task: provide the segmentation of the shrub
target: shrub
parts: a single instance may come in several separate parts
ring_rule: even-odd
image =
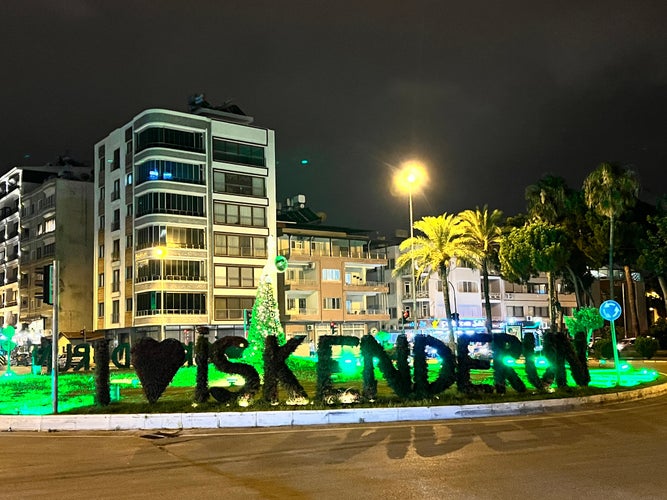
[[[595,357],[599,359],[610,359],[614,357],[614,353],[613,351],[614,347],[612,341],[609,339],[600,339],[594,343],[593,349]]]
[[[661,349],[667,349],[667,320],[664,318],[659,318],[649,329],[649,334],[653,337],[658,340]]]
[[[106,339],[101,339],[96,342],[95,347],[95,371],[96,393],[96,402],[104,407],[110,404],[110,373],[109,364],[110,360],[109,351],[109,341]]]
[[[638,354],[642,357],[647,359],[651,359],[656,353],[659,347],[659,342],[655,338],[643,336],[644,337],[638,337],[635,342],[635,349]]]

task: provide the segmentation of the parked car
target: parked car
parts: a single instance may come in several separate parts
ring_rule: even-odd
[[[64,370],[67,366],[67,354],[63,353],[58,356],[58,366],[60,370]],[[77,366],[77,364],[81,362],[84,356],[78,355],[72,355],[70,362],[69,368]]]
[[[632,337],[634,338],[630,338],[620,339],[617,343],[617,348],[619,352],[627,352],[633,349],[636,339],[636,338]]]
[[[618,349],[618,354],[625,356],[633,356],[636,354],[635,347],[635,340],[637,340],[634,336],[626,339],[619,339],[616,343],[616,349]]]

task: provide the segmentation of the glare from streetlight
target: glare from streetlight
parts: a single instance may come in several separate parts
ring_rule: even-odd
[[[397,190],[404,193],[413,193],[428,183],[428,173],[423,163],[416,160],[411,160],[404,163],[394,176],[394,184]]]

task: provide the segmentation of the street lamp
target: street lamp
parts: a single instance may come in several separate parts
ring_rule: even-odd
[[[401,168],[394,177],[394,183],[396,188],[402,192],[407,192],[409,203],[409,215],[411,247],[411,253],[412,257],[411,266],[413,310],[413,324],[417,318],[416,295],[416,282],[414,258],[413,197],[413,192],[420,189],[426,183],[428,179],[427,171],[422,163],[418,161],[413,160],[404,163]]]
[[[160,268],[161,294],[160,309],[161,307],[160,316],[160,340],[164,340],[166,338],[165,315],[165,267],[166,249],[162,247],[156,247],[156,254],[160,260],[161,263]]]

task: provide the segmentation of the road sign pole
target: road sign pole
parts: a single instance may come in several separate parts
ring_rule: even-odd
[[[612,344],[614,356],[614,363],[616,374],[616,385],[619,386],[620,384],[620,362],[617,345],[615,326],[615,320],[610,320],[611,333],[612,339]]]
[[[622,312],[622,309],[619,303],[613,300],[607,300],[601,304],[599,311],[602,318],[607,320],[610,322],[612,341],[612,345],[614,357],[614,363],[616,374],[616,386],[620,385],[620,362],[618,353],[615,326],[615,320],[619,318]]]

